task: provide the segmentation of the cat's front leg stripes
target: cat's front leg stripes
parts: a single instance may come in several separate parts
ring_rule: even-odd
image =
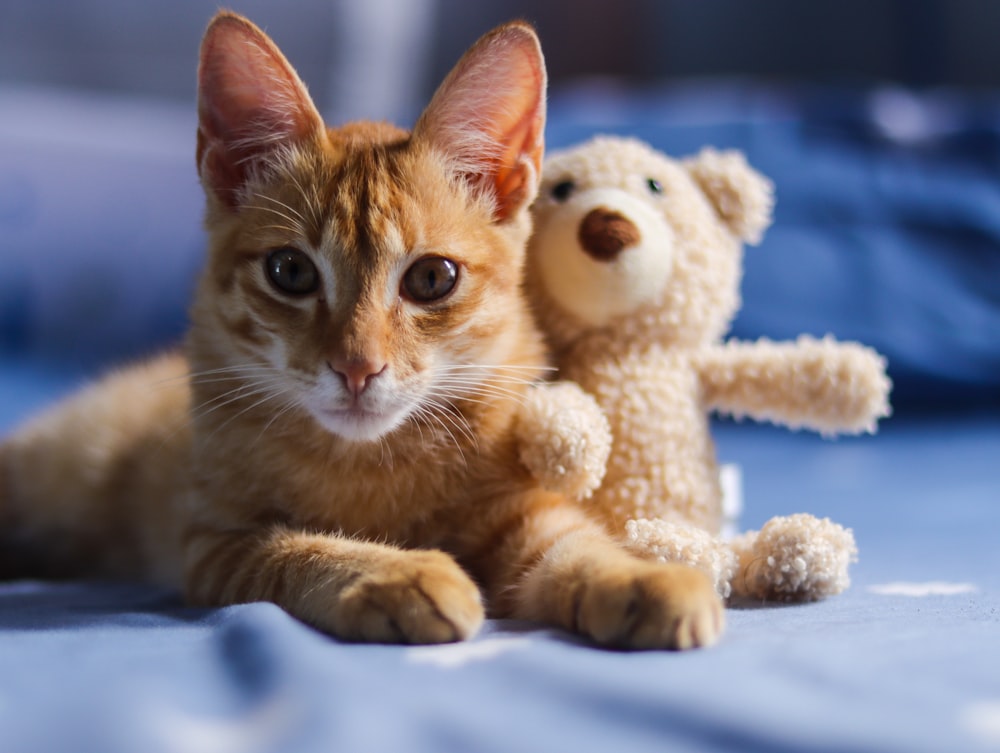
[[[684,649],[710,645],[723,633],[723,607],[709,579],[700,571],[680,564],[664,564],[642,560],[629,554],[574,505],[548,506],[526,515],[521,526],[508,530],[504,556],[523,563],[506,593],[513,617],[551,623],[591,638],[602,645],[628,649]]]
[[[274,602],[294,616],[326,632],[346,640],[395,643],[441,643],[462,640],[477,632],[485,616],[478,588],[450,556],[437,551],[408,550],[331,535],[307,533],[276,527],[266,531],[244,534],[200,530],[188,539],[187,596],[195,603],[214,606],[262,600]]]

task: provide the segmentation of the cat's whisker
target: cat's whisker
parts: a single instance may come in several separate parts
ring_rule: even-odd
[[[491,407],[498,401],[512,401],[519,406],[524,405],[525,401],[519,397],[507,395],[499,395],[494,391],[475,389],[454,390],[445,386],[439,385],[435,391],[436,395],[446,399],[452,403],[462,402]]]
[[[305,206],[309,208],[310,215],[314,225],[319,226],[322,224],[320,214],[320,210],[321,202],[317,200],[314,188],[314,195],[310,196],[307,192],[298,178],[293,175],[288,175],[292,184],[297,190],[302,198]]]
[[[230,373],[236,374],[232,378],[239,378],[243,374],[247,375],[268,373],[277,374],[282,373],[279,369],[269,366],[242,365],[206,370],[198,372],[191,372],[152,381],[150,385],[156,387],[175,384],[181,382],[204,383],[208,380],[201,379],[204,376],[215,376]]]
[[[257,435],[251,444],[251,446],[255,445],[270,429],[278,420],[296,408],[301,407],[301,401],[295,396],[291,396],[286,399],[283,405],[279,408],[268,422]]]
[[[508,377],[472,378],[465,375],[442,375],[438,378],[442,381],[447,381],[453,384],[487,385],[491,384],[525,386],[531,386],[541,383],[535,380],[530,380]]]
[[[240,418],[249,412],[271,401],[283,396],[286,390],[276,390],[271,392],[228,418],[212,430],[207,438],[211,439],[220,431],[236,419]],[[261,390],[258,394],[265,392]]]
[[[231,373],[240,374],[271,373],[278,374],[283,373],[283,369],[263,364],[240,364],[192,372],[176,378],[180,379],[189,377],[193,382],[204,376],[212,376]]]
[[[260,380],[263,375],[256,377],[252,377],[248,375],[239,374],[227,376],[219,376],[212,378],[194,380],[197,385],[215,384],[238,381],[253,383]],[[278,379],[282,376],[277,373],[268,376],[273,379]]]
[[[436,395],[432,394],[426,398],[425,403],[428,407],[437,409],[438,410],[432,411],[433,415],[441,421],[443,426],[445,421],[459,432],[471,445],[478,450],[478,438],[466,419],[462,414],[451,409],[451,406],[436,399]],[[457,445],[457,439],[452,435],[455,440]]]
[[[485,397],[492,397],[498,400],[511,400],[520,405],[524,404],[526,397],[516,391],[494,385],[484,384],[461,384],[439,383],[436,389],[450,389],[449,394],[455,398],[463,399],[467,395],[475,395]]]
[[[282,394],[287,390],[277,388],[281,381],[276,379],[266,384],[262,383],[254,385],[244,385],[205,401],[190,409],[191,419],[201,419],[218,410],[244,399],[251,398],[267,393]]]
[[[469,376],[464,374],[444,374],[440,378],[452,381],[453,383],[486,384],[502,384],[531,386],[543,383],[539,380],[500,375],[491,375],[487,377],[478,378]]]
[[[270,211],[282,217],[291,223],[298,225],[299,233],[308,224],[305,217],[299,211],[285,203],[271,196],[260,193],[255,193],[251,195],[255,198],[270,201],[292,214],[288,215],[273,207],[259,206],[263,210]]]
[[[440,389],[435,391],[439,397],[443,397],[450,401],[461,401],[471,403],[476,405],[491,406],[492,402],[471,397],[465,394],[458,392],[452,392]]]
[[[298,235],[301,231],[301,229],[285,225],[271,224],[260,227],[263,230],[276,230],[285,232],[294,235]]]
[[[439,373],[441,379],[446,379],[458,384],[463,381],[476,384],[485,383],[498,383],[516,385],[534,385],[539,383],[543,380],[535,379],[525,378],[493,372],[473,375],[465,373],[455,373],[450,369],[442,369]]]
[[[433,430],[436,423],[449,438],[453,447],[457,450],[463,466],[467,467],[468,462],[461,444],[457,439],[449,427],[441,418],[437,412],[424,405],[420,405],[414,412],[414,416],[423,420],[429,429]]]
[[[451,364],[442,368],[446,371],[453,370],[477,370],[494,371],[499,370],[508,371],[517,370],[533,372],[554,372],[558,370],[556,367],[548,366],[522,365],[506,364]]]
[[[164,445],[182,431],[191,428],[197,420],[204,418],[216,410],[224,407],[244,398],[262,394],[273,387],[269,385],[265,387],[263,381],[256,384],[251,383],[242,385],[189,408],[185,414],[185,420],[181,421],[176,428],[165,436],[162,443]],[[224,401],[210,408],[208,407],[220,400]],[[280,381],[275,378],[273,382]]]
[[[384,463],[387,454],[389,460],[387,467],[391,470],[394,466],[394,459],[392,455],[391,445],[386,441],[385,437],[380,436],[378,440],[382,454],[380,455],[379,466],[382,467]]]
[[[283,381],[281,374],[274,374],[266,377],[247,378],[243,377],[238,378],[241,383],[234,387],[201,403],[200,405],[207,405],[232,395],[242,393],[247,394],[251,394],[261,388],[272,386]],[[206,383],[225,382],[236,381],[235,377],[231,379],[220,379],[206,380]]]

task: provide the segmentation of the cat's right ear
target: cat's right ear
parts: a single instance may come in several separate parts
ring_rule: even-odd
[[[210,23],[202,40],[198,78],[198,117],[197,164],[203,184],[226,205],[234,206],[250,172],[278,147],[310,138],[323,131],[323,123],[304,85],[275,44],[257,27],[245,18],[231,12],[219,12]]]
[[[532,201],[537,193],[543,155],[547,76],[538,37],[530,25],[514,21],[498,28],[482,37],[463,57],[440,86],[414,128],[414,138],[430,144],[447,158],[454,172],[493,203],[495,220],[502,222],[512,219]]]

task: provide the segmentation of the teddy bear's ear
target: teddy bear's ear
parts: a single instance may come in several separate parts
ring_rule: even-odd
[[[758,244],[770,223],[773,204],[773,183],[749,166],[741,152],[735,151],[718,151],[706,147],[695,157],[684,160],[683,164],[697,184],[706,195],[722,220],[734,234],[750,244]]]

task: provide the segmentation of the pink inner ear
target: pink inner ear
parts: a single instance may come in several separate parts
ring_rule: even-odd
[[[438,90],[416,127],[415,137],[429,141],[449,156],[456,170],[495,199],[497,220],[506,220],[533,198],[536,191],[544,149],[546,71],[537,38],[529,26],[515,23],[500,28],[485,36],[465,55]]]
[[[322,128],[322,122],[304,86],[290,65],[270,39],[246,20],[230,14],[219,14],[209,27],[202,44],[199,78],[199,126],[197,158],[202,177],[228,203],[232,203],[235,193],[243,184],[250,165],[281,144],[305,138]]]

